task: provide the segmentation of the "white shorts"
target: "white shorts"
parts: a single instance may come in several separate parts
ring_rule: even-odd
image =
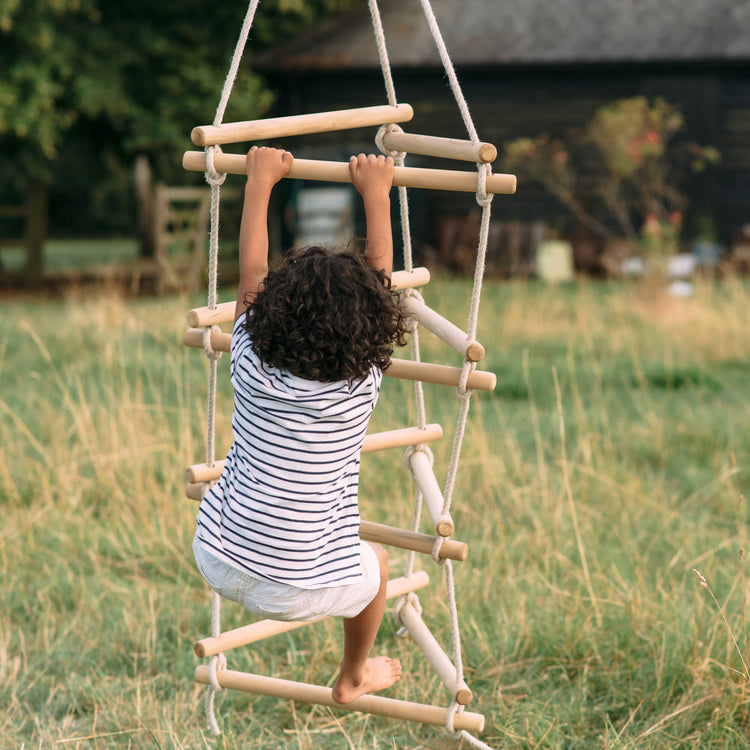
[[[289,621],[307,621],[329,616],[352,618],[359,614],[374,598],[380,586],[380,566],[374,550],[366,541],[361,543],[361,561],[363,572],[363,580],[354,584],[314,589],[303,589],[290,585],[256,578],[247,573],[232,566],[216,557],[202,545],[196,536],[193,543],[193,551],[198,569],[210,587],[221,596],[240,604],[253,613],[269,619]]]

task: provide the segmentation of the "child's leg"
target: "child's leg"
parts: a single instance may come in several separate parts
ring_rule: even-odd
[[[380,567],[380,587],[374,599],[356,617],[343,619],[344,637],[344,651],[339,677],[332,690],[332,696],[338,703],[348,703],[362,695],[387,688],[400,679],[402,666],[398,660],[385,657],[369,658],[385,608],[386,588],[388,577],[388,559],[386,550],[379,545],[373,544]]]

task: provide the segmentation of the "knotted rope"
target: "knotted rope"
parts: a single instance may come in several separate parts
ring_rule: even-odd
[[[217,304],[220,204],[220,188],[227,176],[217,172],[214,165],[214,156],[219,147],[209,145],[206,149],[206,180],[211,188],[207,306],[215,309]],[[239,68],[242,56],[258,5],[260,0],[251,0],[242,25],[213,122],[214,127],[221,125]],[[206,463],[212,466],[215,460],[215,424],[217,363],[221,353],[214,351],[211,345],[211,327],[205,327],[204,332],[204,347],[209,364],[206,445]],[[206,696],[206,713],[210,728],[214,735],[222,734],[215,716],[214,705],[215,693],[222,690],[217,677],[217,670],[226,667],[226,659],[222,653],[212,657],[209,666],[210,682]],[[212,590],[211,595],[212,622],[211,629],[213,637],[221,634],[220,622],[221,606],[220,596]]]
[[[489,232],[492,197],[486,190],[486,181],[492,170],[488,164],[478,163],[477,193],[476,198],[482,212],[466,338],[471,341],[476,335]],[[448,471],[443,494],[443,514],[449,514],[458,470],[472,392],[466,386],[469,374],[476,368],[475,363],[465,359],[457,391],[461,403]],[[420,0],[421,5],[470,140],[473,144],[478,145],[480,141],[453,65],[429,0]],[[454,666],[456,670],[456,691],[463,680],[463,668],[453,572],[450,560],[439,560],[438,555],[442,538],[438,534],[433,551],[433,560],[443,563],[446,594],[449,607]],[[396,104],[397,100],[377,0],[368,0],[379,57],[389,103]],[[405,268],[410,271],[413,266],[411,241],[408,226],[408,200],[406,188],[399,188],[404,244]],[[475,747],[493,750],[487,745],[463,730],[457,734],[453,729],[453,716],[460,708],[454,699],[449,711],[446,726],[454,735],[462,737]],[[426,423],[423,392],[420,383],[415,381],[418,419],[420,428]],[[415,505],[412,520],[412,529],[417,530],[421,512],[422,494],[417,486],[415,493]],[[383,144],[384,133],[395,131],[398,126],[383,126],[375,141],[382,152],[389,153]],[[411,335],[412,359],[420,361],[419,342],[416,331]],[[414,552],[407,554],[406,575],[411,575],[414,561]],[[398,156],[399,164],[403,164],[403,154],[393,155],[395,161]],[[396,618],[401,605],[397,602],[394,612]],[[409,600],[414,601],[417,597],[412,595]]]

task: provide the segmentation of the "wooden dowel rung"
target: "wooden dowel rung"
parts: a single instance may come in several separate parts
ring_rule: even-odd
[[[454,531],[454,524],[450,515],[442,512],[444,497],[436,479],[428,457],[423,451],[413,451],[409,458],[410,467],[415,480],[423,495],[423,499],[438,534],[446,537],[452,535]]]
[[[438,642],[425,624],[417,611],[407,600],[398,609],[397,615],[399,623],[404,626],[421,649],[447,688],[459,704],[468,705],[472,699],[472,692],[463,679],[457,684],[457,670]]]
[[[415,551],[425,554],[431,554],[435,540],[434,536],[368,521],[360,521],[359,535],[361,539],[382,544]],[[464,561],[468,555],[468,546],[464,543],[449,539],[443,539],[438,556],[442,559],[450,559],[458,561]]]
[[[484,347],[474,339],[469,339],[466,333],[425,304],[422,300],[414,296],[408,296],[402,299],[402,307],[422,325],[444,341],[469,361],[478,362],[484,357],[485,351]]]
[[[388,581],[387,585],[386,595],[387,599],[399,597],[412,592],[426,587],[429,583],[429,574],[425,571],[415,571],[409,576],[402,576]]]
[[[187,315],[188,326],[196,327],[210,326],[234,321],[236,301],[232,301],[218,304],[215,308],[203,307],[191,309]],[[428,269],[423,267],[414,268],[411,272],[403,270],[393,272],[391,279],[392,289],[399,290],[427,285],[430,280],[430,273]]]
[[[230,670],[217,670],[218,683],[224,687],[262,695],[378,715],[406,721],[411,721],[439,726],[444,726],[448,715],[448,709],[437,706],[397,700],[379,695],[364,695],[347,704],[339,704],[332,697],[331,688]],[[463,711],[454,713],[453,722],[454,729],[480,733],[484,727],[484,717],[480,714]],[[202,684],[210,684],[208,665],[199,665],[195,671],[195,680]]]
[[[186,470],[186,481],[190,484],[200,484],[218,479],[222,472],[225,464],[225,458],[214,462],[213,464],[203,463],[191,465]]]
[[[194,643],[194,650],[197,656],[202,658],[260,641],[272,636],[291,631],[311,624],[321,620],[307,621],[296,621],[292,622],[264,619],[223,633],[218,636],[207,637]],[[429,583],[429,575],[424,571],[415,571],[411,576],[396,578],[388,581],[386,597],[392,599],[426,587]]]
[[[263,140],[299,135],[335,131],[411,121],[414,109],[408,104],[402,103],[395,105],[381,105],[343,110],[304,114],[230,123],[224,123],[219,126],[208,125],[195,127],[191,133],[191,140],[197,146],[201,146]]]
[[[441,439],[443,432],[441,425],[433,423],[427,424],[424,428],[410,427],[369,434],[365,436],[361,452],[364,454],[397,447],[406,447],[435,441]],[[225,465],[225,460],[217,460],[212,464],[202,463],[191,465],[186,470],[186,482],[191,483],[202,483],[218,479]]]
[[[429,283],[430,279],[430,273],[428,269],[424,267],[417,267],[409,271],[404,270],[394,271],[391,276],[391,287],[395,290],[401,290],[409,288],[413,288],[423,286]]]
[[[461,368],[394,358],[388,368],[383,371],[384,376],[402,379],[416,380],[441,385],[457,387],[460,381]],[[496,375],[491,372],[475,370],[468,375],[467,388],[485,391],[492,391],[496,384]],[[231,334],[217,331],[213,331],[211,337],[211,343],[215,351],[230,352]],[[185,331],[184,341],[185,345],[194,348],[203,348],[203,329],[190,328]]]
[[[388,377],[413,380],[448,386],[458,387],[461,375],[461,368],[431,363],[415,362],[410,360],[392,359],[389,367],[382,373]],[[497,377],[493,372],[475,370],[469,374],[467,381],[467,388],[484,391],[491,391],[495,389]]]
[[[245,626],[242,626],[213,637],[207,637],[194,643],[194,652],[199,657],[209,657],[217,653],[221,653],[253,643],[262,641],[268,638],[310,625],[321,620],[299,621],[285,621],[264,619]]]
[[[195,327],[203,327],[225,323],[234,321],[236,304],[234,300],[229,302],[219,303],[215,308],[207,307],[200,307],[189,310],[187,314],[187,321],[190,326]]]
[[[423,428],[415,427],[409,427],[369,434],[365,436],[361,453],[369,453],[392,448],[413,446],[438,440],[444,435],[441,425],[436,423],[428,424]]]
[[[485,142],[472,143],[472,141],[393,131],[384,134],[383,143],[388,150],[473,162],[486,163],[494,162],[497,156],[497,149],[493,144]]]
[[[421,188],[462,192],[476,192],[478,187],[477,172],[407,167],[395,167],[392,185],[413,188]],[[348,163],[311,160],[295,159],[286,177],[292,179],[345,183],[352,183]],[[219,153],[214,156],[214,164],[217,171],[221,173],[246,175],[246,157],[242,154]],[[486,182],[486,192],[498,194],[513,194],[516,190],[516,176],[500,173],[488,175]],[[183,166],[186,170],[202,172],[206,170],[206,156],[204,151],[187,151],[183,158]]]

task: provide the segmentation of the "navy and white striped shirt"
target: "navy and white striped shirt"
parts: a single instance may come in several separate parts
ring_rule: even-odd
[[[310,589],[358,583],[361,579],[358,497],[360,453],[368,422],[378,397],[382,374],[375,366],[363,380],[324,382],[311,381],[265,364],[252,349],[248,333],[243,326],[243,315],[234,324],[231,349],[231,376],[235,394],[232,424],[235,438],[220,479],[202,500],[196,521],[199,541],[217,557],[255,577]]]

